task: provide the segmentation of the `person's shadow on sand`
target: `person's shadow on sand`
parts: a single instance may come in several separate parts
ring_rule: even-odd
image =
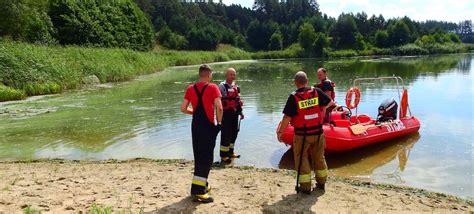
[[[287,195],[281,200],[272,204],[267,204],[263,205],[262,212],[271,214],[276,213],[312,213],[311,207],[315,205],[318,200],[318,198],[324,194],[324,192],[320,190],[318,190],[311,193],[311,195],[297,194]]]
[[[201,204],[199,203],[193,202],[193,197],[189,196],[177,202],[164,207],[158,210],[150,212],[145,212],[148,214],[155,214],[182,213],[192,213],[196,211],[196,207]]]

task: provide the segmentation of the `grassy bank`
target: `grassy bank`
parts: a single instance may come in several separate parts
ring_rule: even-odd
[[[124,49],[88,48],[78,47],[44,46],[9,41],[0,39],[0,101],[17,100],[22,99],[28,96],[60,93],[63,90],[79,88],[82,84],[87,84],[94,83],[116,82],[129,80],[137,76],[158,71],[170,66],[177,66],[245,59],[267,59],[298,58],[307,57],[302,47],[296,43],[285,50],[251,53],[226,45],[220,45],[216,51],[184,51],[158,50],[147,52],[140,52]],[[474,49],[474,45],[458,44],[447,44],[443,45],[437,44],[423,47],[413,44],[389,49],[374,48],[362,51],[350,50],[325,50],[325,56],[331,58],[379,55],[417,55],[454,53],[467,52]]]
[[[450,43],[446,44],[436,44],[424,46],[420,46],[415,44],[409,44],[398,47],[388,48],[371,48],[364,50],[341,50],[325,49],[323,57],[334,58],[364,56],[378,56],[382,55],[391,56],[389,55],[398,56],[430,55],[433,54],[441,54],[462,53],[474,50],[474,44],[461,44]],[[307,57],[308,54],[304,53],[304,49],[299,45],[295,44],[284,50],[279,51],[257,52],[252,55],[254,59],[265,59],[288,58],[296,58]]]
[[[74,47],[51,47],[0,40],[0,101],[15,100],[22,99],[27,96],[61,93],[62,90],[78,88],[87,81],[87,77],[96,76],[101,83],[125,81],[137,76],[158,71],[170,66],[190,65],[204,63],[218,62],[251,58],[250,54],[241,50],[227,46],[220,46],[217,51],[212,52],[200,51],[162,51],[140,52],[123,49],[90,48]]]

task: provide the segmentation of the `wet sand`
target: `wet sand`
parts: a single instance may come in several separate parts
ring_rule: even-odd
[[[189,191],[193,168],[193,162],[174,161],[133,160],[120,162],[116,161],[106,161],[96,162],[48,160],[31,162],[0,162],[0,213],[18,213],[27,209],[44,213],[85,213],[95,209],[102,210],[107,209],[115,212],[176,213],[187,213],[191,212],[206,213],[226,212],[247,213],[283,213],[306,212],[331,213],[338,212],[364,213],[387,212],[410,212],[465,213],[474,211],[474,202],[443,194],[429,192],[424,190],[352,180],[336,177],[330,177],[325,192],[316,191],[309,195],[296,195],[294,189],[295,181],[294,172],[290,170],[260,169],[248,167],[214,168],[211,172],[209,181],[213,189],[212,193],[216,202],[209,204],[194,203],[189,196]]]

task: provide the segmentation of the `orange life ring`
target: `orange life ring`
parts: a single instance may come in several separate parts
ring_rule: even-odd
[[[353,109],[357,108],[358,105],[360,101],[361,93],[359,88],[357,87],[352,87],[347,91],[346,98],[346,105],[349,109]],[[353,105],[352,102],[352,95],[355,94],[355,99]]]

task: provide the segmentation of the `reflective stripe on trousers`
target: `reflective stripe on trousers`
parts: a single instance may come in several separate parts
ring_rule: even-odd
[[[238,132],[238,127],[239,113],[232,111],[224,111],[223,115],[222,124],[221,140],[220,144],[221,146],[220,153],[220,157],[224,158],[225,157],[230,157],[234,152],[235,143],[237,138]]]
[[[320,178],[324,178],[328,176],[328,170],[326,169],[322,169],[324,170],[316,170],[316,177]]]
[[[192,182],[192,184],[200,186],[206,187],[207,183],[207,178],[202,177],[198,176],[194,176]]]
[[[306,136],[305,147],[302,154],[300,154],[302,144],[303,136],[295,135],[293,141],[293,148],[294,156],[295,170],[299,170],[295,167],[299,166],[300,155],[302,155],[302,162],[299,182],[307,181],[310,184],[311,180],[306,178],[305,176],[310,175],[311,178],[311,172],[314,171],[316,175],[316,182],[323,184],[326,182],[327,172],[327,167],[324,155],[325,141],[324,135],[317,136],[319,135]],[[311,167],[309,157],[310,155],[312,160],[313,170]],[[304,185],[309,187],[311,189],[311,185]],[[319,142],[317,141],[319,137]],[[304,186],[301,187],[304,188]]]
[[[311,181],[311,173],[309,174],[301,174],[299,177],[299,183],[310,183]]]
[[[220,151],[223,152],[228,152],[230,150],[230,146],[222,146],[221,144],[220,149]]]

